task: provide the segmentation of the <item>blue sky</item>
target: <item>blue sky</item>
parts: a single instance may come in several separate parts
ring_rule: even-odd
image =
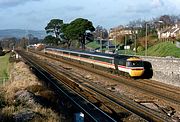
[[[0,0],[0,29],[24,29],[43,30],[46,25],[50,19],[55,18],[63,19],[65,23],[68,23],[76,18],[81,17],[85,18],[93,22],[94,26],[100,25],[108,29],[120,25],[126,25],[129,21],[139,19],[143,19],[147,20],[161,15],[168,14],[180,15],[180,7],[177,5],[180,5],[180,0],[88,0],[90,1],[84,0]]]

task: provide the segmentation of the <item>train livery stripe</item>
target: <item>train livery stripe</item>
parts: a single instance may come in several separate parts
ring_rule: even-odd
[[[64,50],[59,49],[47,48],[46,52],[49,53],[54,54],[59,56],[68,58],[81,61],[84,62],[96,65],[108,68],[115,69],[114,58],[114,57],[105,56],[101,55],[91,54],[80,52]],[[122,65],[118,65],[118,70],[124,72],[129,73],[130,76],[141,76],[144,71],[144,67],[127,67]],[[95,56],[95,58],[97,57],[105,59],[108,59],[110,62],[101,61],[101,60],[94,59]],[[135,62],[134,58],[131,58],[131,62],[133,59]],[[81,57],[81,56],[85,56],[86,57]]]
[[[109,63],[101,61],[91,59],[77,56],[75,56],[68,54],[57,54],[60,56],[67,57],[65,58],[70,58],[75,60],[79,60],[89,63],[91,63],[105,67],[115,69],[115,68],[114,64]],[[48,52],[53,53],[53,52],[48,51]]]
[[[77,53],[81,55],[93,56],[103,58],[110,59],[114,59],[114,58],[109,56],[105,56],[93,54],[83,53],[84,52],[71,51],[59,49],[49,48],[47,48],[47,49],[60,52],[61,50],[61,52],[72,53]]]
[[[131,69],[126,67],[127,66],[118,65],[118,70],[123,71],[127,73],[130,73]]]

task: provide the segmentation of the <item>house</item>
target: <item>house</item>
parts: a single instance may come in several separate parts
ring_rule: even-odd
[[[165,28],[161,30],[158,30],[158,39],[165,39],[176,38],[178,34],[179,36],[180,32],[180,25],[176,24],[175,26]]]
[[[133,30],[132,29],[132,28],[118,27],[114,28],[111,28],[109,32],[109,39],[114,39],[119,36],[128,35],[132,35],[133,33],[137,33],[138,30],[137,29]]]

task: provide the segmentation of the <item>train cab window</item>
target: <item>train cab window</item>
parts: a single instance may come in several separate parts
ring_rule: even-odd
[[[143,67],[143,62],[141,61],[127,61],[126,65],[128,66],[126,67]]]

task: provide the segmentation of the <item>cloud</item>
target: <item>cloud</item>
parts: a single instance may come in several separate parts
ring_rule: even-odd
[[[40,0],[0,0],[0,7],[4,7],[4,8],[8,7],[12,7],[23,4],[28,2],[35,1],[42,1]]]
[[[147,1],[147,0],[146,1],[136,4],[131,4],[126,7],[125,12],[130,13],[128,14],[133,14],[133,16],[136,16],[138,14],[142,16],[142,14],[145,18],[146,14],[147,14],[151,16],[152,15],[157,15],[159,13],[165,12],[166,9],[167,11],[167,1],[165,4],[165,1],[161,0],[151,0]]]
[[[164,6],[164,2],[161,0],[152,0],[152,6],[156,8],[158,8]]]
[[[130,13],[139,13],[140,14],[147,13],[151,12],[151,9],[148,7],[137,7],[129,6],[126,10],[125,12]]]
[[[67,6],[63,8],[66,10],[69,11],[81,11],[85,8],[81,6]]]
[[[146,3],[142,3],[138,5],[128,5],[125,9],[125,13],[130,14],[145,14],[146,12],[146,14],[151,12],[152,8],[151,10],[151,6],[144,4]]]

